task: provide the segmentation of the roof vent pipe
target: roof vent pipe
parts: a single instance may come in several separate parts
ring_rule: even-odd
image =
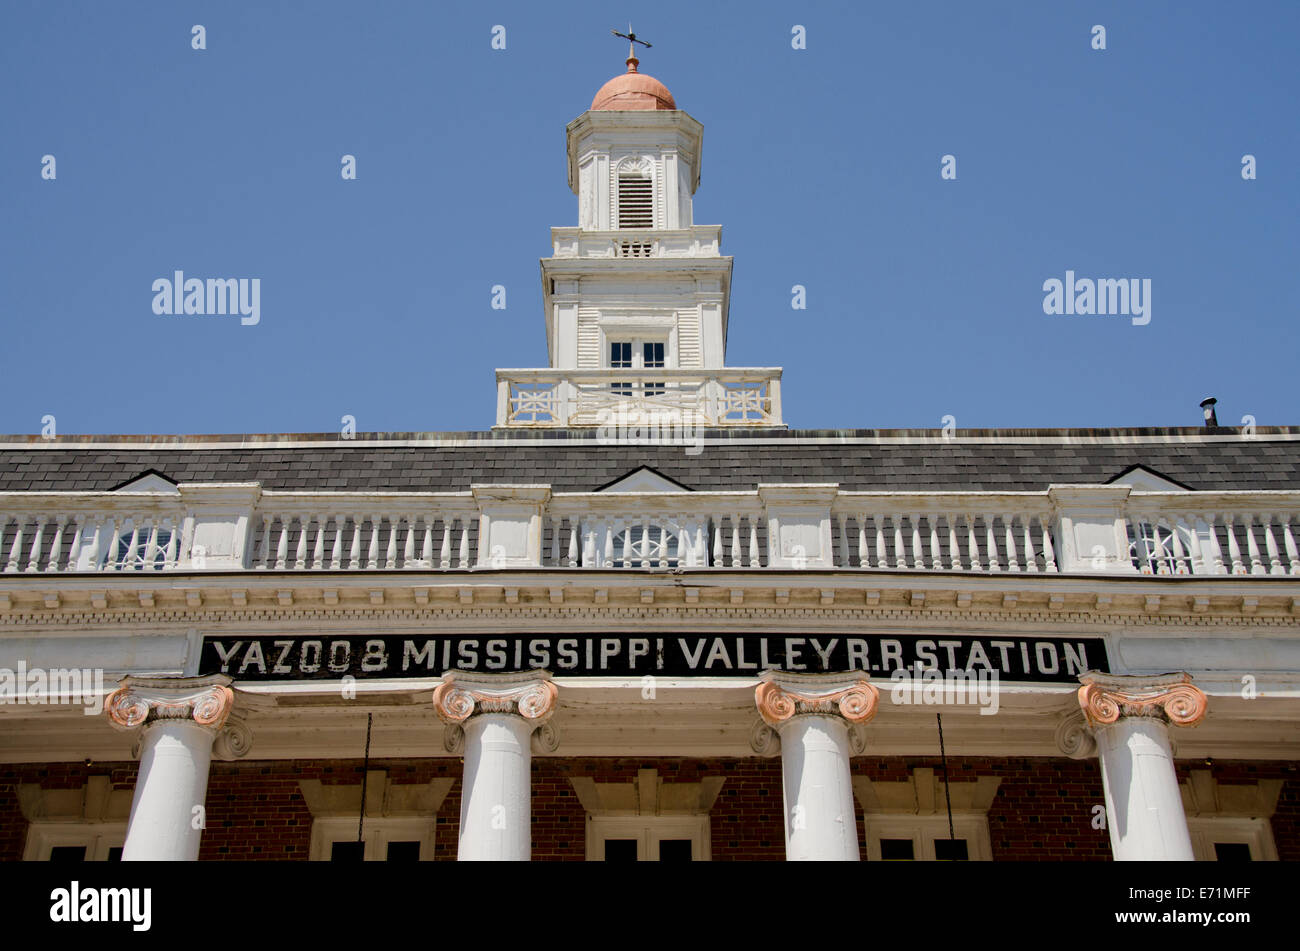
[[[1217,402],[1216,398],[1211,397],[1204,400],[1199,404],[1203,410],[1206,427],[1218,427],[1218,423],[1216,413],[1214,408]]]

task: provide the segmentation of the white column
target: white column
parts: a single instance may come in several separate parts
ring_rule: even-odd
[[[528,861],[531,857],[531,746],[533,733],[545,724],[554,711],[558,691],[554,684],[536,674],[462,676],[451,673],[432,695],[435,709],[451,730],[463,731],[464,762],[458,855],[458,860]],[[547,748],[555,749],[554,732],[546,729]]]
[[[123,730],[141,727],[140,760],[122,860],[194,861],[198,858],[200,839],[206,816],[206,789],[213,746],[233,707],[233,694],[226,676],[184,679],[128,677],[106,701],[106,711],[113,725]]]
[[[1114,860],[1194,860],[1167,725],[1195,726],[1204,717],[1207,705],[1205,693],[1191,685],[1189,676],[1181,673],[1156,677],[1139,677],[1084,674],[1078,697],[1086,722],[1092,731],[1101,762],[1107,821]]]
[[[779,736],[782,761],[786,860],[858,861],[860,856],[856,811],[849,766],[849,727],[868,721],[877,709],[878,690],[864,680],[846,681],[843,675],[825,676],[769,673],[755,693],[761,719]]]

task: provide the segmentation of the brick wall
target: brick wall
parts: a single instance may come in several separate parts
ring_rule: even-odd
[[[664,782],[697,782],[707,775],[726,778],[711,813],[713,860],[782,860],[784,853],[780,759],[535,758],[533,768],[533,857],[537,860],[583,860],[585,856],[585,813],[569,780],[583,775],[601,782],[634,782],[639,768],[655,768]],[[1002,780],[988,816],[993,857],[998,860],[1106,860],[1111,855],[1106,831],[1092,828],[1093,806],[1103,803],[1099,765],[1094,761],[1033,758],[999,760],[969,757],[948,759],[949,776],[954,783],[989,774]],[[363,765],[358,761],[213,762],[210,778],[201,860],[307,859],[310,849],[311,817],[298,787],[299,779],[316,779],[325,784],[360,784]],[[28,826],[18,807],[17,785],[36,782],[46,788],[77,788],[92,774],[109,774],[116,789],[133,787],[135,763],[83,764],[0,765],[0,861],[21,859]],[[1288,763],[1216,762],[1211,769],[1219,783],[1232,784],[1277,777],[1285,781],[1272,824],[1280,859],[1300,861],[1300,777]],[[456,858],[462,761],[446,759],[372,761],[371,768],[386,769],[393,784],[424,783],[443,776],[455,779],[438,815],[435,856],[439,861]],[[852,760],[852,773],[886,781],[906,780],[914,767],[942,768],[938,758],[859,758]],[[1204,763],[1179,763],[1179,781]],[[859,836],[864,835],[859,811]]]

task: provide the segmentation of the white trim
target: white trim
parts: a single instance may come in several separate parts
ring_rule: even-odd
[[[920,861],[935,861],[935,840],[950,837],[947,815],[923,816],[903,816],[866,814],[864,818],[868,861],[882,861],[880,839],[912,839],[914,859]],[[992,861],[991,846],[986,815],[953,815],[953,831],[957,839],[966,839],[969,861]]]
[[[692,844],[692,857],[694,861],[711,861],[711,833],[709,816],[587,816],[586,855],[588,861],[605,861],[605,839],[636,839],[638,844],[637,861],[659,861],[659,844],[662,839],[689,839]]]
[[[420,841],[419,861],[433,861],[437,817],[416,817],[366,818],[363,829],[364,861],[382,861],[386,859],[388,844],[393,841]],[[346,817],[316,817],[312,826],[309,861],[330,861],[332,843],[337,842],[356,842],[358,816]]]
[[[1197,861],[1216,861],[1215,843],[1240,843],[1249,845],[1252,861],[1279,861],[1269,820],[1265,818],[1223,817],[1188,817],[1187,824],[1192,843],[1194,856]]]
[[[23,861],[49,861],[52,848],[67,846],[86,846],[86,861],[108,861],[111,848],[124,846],[127,822],[97,823],[93,822],[35,821],[30,823]]]

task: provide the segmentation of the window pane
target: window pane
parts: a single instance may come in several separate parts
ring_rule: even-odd
[[[628,862],[637,862],[638,839],[605,839],[605,861]]]
[[[632,366],[632,347],[631,342],[611,342],[610,347],[610,367],[629,368]]]
[[[881,860],[914,860],[913,840],[909,839],[886,839],[882,838],[880,842],[881,846]]]
[[[419,862],[420,843],[416,841],[393,841],[388,843],[387,850],[387,862]]]
[[[688,839],[664,839],[659,841],[659,860],[663,862],[687,862],[692,861],[692,842]]]
[[[643,354],[644,362],[644,366],[648,368],[662,368],[665,364],[665,358],[664,343],[659,342],[657,343],[643,343],[644,350]]]
[[[51,848],[50,859],[51,862],[84,862],[86,859],[86,846],[56,846]]]
[[[1246,843],[1214,843],[1216,861],[1251,861],[1250,845]]]
[[[331,861],[344,862],[361,862],[364,858],[364,843],[352,841],[337,841],[332,843],[331,854]]]
[[[965,839],[943,839],[935,841],[935,852],[936,860],[945,861],[967,861],[969,857],[967,843]]]

